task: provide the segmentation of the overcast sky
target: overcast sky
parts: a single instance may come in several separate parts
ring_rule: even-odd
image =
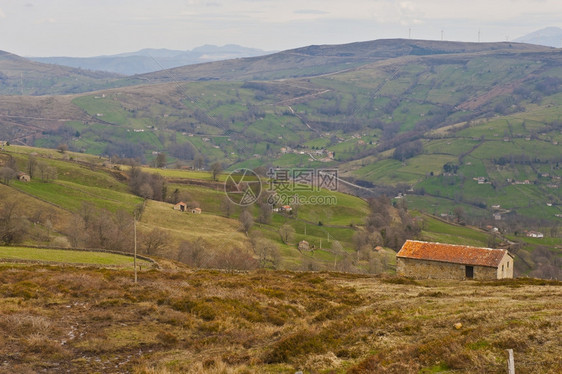
[[[562,27],[562,0],[430,0],[402,1],[378,0],[107,0],[0,0],[0,49],[24,56],[91,56],[135,51],[144,48],[164,48],[185,50],[206,44],[222,45],[235,44],[267,50],[282,50],[315,44],[336,44],[385,38],[441,39],[442,30],[444,40],[477,41],[480,29],[480,41],[500,41],[511,40],[548,26]]]

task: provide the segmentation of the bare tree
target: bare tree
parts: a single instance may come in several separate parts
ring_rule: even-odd
[[[216,181],[217,179],[218,174],[220,174],[223,170],[222,164],[218,162],[216,162],[212,164],[210,170],[211,170],[212,178],[212,179]]]
[[[269,224],[271,221],[271,219],[273,211],[272,205],[271,205],[267,203],[264,203],[260,205],[260,212],[258,218],[258,222],[264,224]]]
[[[0,178],[4,184],[9,185],[10,181],[16,177],[16,171],[9,167],[4,167],[0,168]]]
[[[372,274],[379,274],[383,272],[384,270],[384,266],[381,257],[377,255],[373,255],[369,260],[368,272]]]
[[[295,230],[292,226],[286,223],[279,228],[279,233],[283,242],[286,244],[288,244],[294,240]]]
[[[68,145],[64,143],[60,143],[57,147],[57,149],[60,153],[64,154],[67,150],[68,152]]]
[[[463,222],[465,212],[464,211],[463,207],[459,206],[457,206],[453,209],[453,213],[456,218],[457,222],[458,223],[460,223],[462,220]]]
[[[332,244],[331,251],[334,256],[334,270],[338,269],[337,268],[337,261],[338,257],[345,257],[347,254],[344,249],[342,245],[339,241],[335,240]]]
[[[198,155],[194,160],[194,168],[197,169],[201,169],[203,166],[205,162],[204,158],[200,155]]]
[[[88,201],[85,201],[81,203],[81,208],[79,212],[83,220],[85,225],[87,226],[93,218],[95,213],[96,208],[92,203]]]
[[[57,178],[58,174],[56,168],[48,165],[47,163],[43,162],[38,162],[37,165],[37,169],[39,173],[40,177],[43,182],[48,182]]]
[[[32,177],[33,179],[37,165],[37,160],[34,156],[30,155],[29,154],[27,165],[27,173],[31,179]]]
[[[230,271],[239,270],[248,270],[255,269],[258,265],[255,259],[245,250],[233,248],[233,249],[226,251],[218,253],[216,255],[213,259],[211,266],[223,269]]]
[[[234,205],[232,201],[231,201],[229,197],[225,196],[221,201],[221,202],[220,206],[224,216],[228,218],[230,217],[234,210]]]
[[[158,154],[155,160],[155,166],[158,168],[163,168],[165,165],[166,167],[167,159],[166,154],[162,153],[158,153]]]
[[[152,199],[154,195],[154,192],[150,184],[149,183],[145,183],[141,185],[138,192],[139,196],[140,196],[146,199]]]
[[[211,258],[211,257],[207,255],[204,240],[200,237],[193,241],[186,241],[181,243],[178,249],[178,255],[177,259],[182,262],[190,266],[195,267],[205,267]]]
[[[153,228],[150,232],[143,235],[142,240],[144,249],[146,253],[150,255],[154,254],[164,247],[168,245],[170,239],[169,234],[165,231],[158,228]]]
[[[23,240],[28,231],[29,221],[25,218],[18,215],[18,201],[7,201],[0,209],[0,242],[4,244],[8,245],[20,242]]]
[[[16,159],[10,155],[8,155],[9,157],[5,165],[5,166],[10,168],[16,171],[18,169],[17,166]]]
[[[248,210],[244,210],[241,214],[239,218],[239,219],[241,226],[241,230],[248,234],[248,232],[253,225],[254,224],[254,220],[252,215]]]
[[[86,238],[85,227],[85,223],[83,218],[78,214],[74,214],[71,219],[68,223],[64,231],[70,242],[72,247],[76,248],[82,245]]]
[[[255,255],[258,257],[259,266],[263,268],[270,267],[274,269],[278,268],[281,262],[281,256],[277,244],[267,239],[262,237],[252,238],[252,244]]]

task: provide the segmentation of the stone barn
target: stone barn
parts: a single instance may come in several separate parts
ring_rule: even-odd
[[[178,210],[183,212],[187,210],[187,204],[181,201],[176,204],[175,204],[173,208],[174,210]]]
[[[513,256],[505,249],[496,249],[446,244],[408,240],[397,254],[397,275],[418,278],[451,279],[463,280],[468,279],[489,280],[494,279],[513,278]]]
[[[30,182],[31,181],[31,177],[27,174],[22,172],[18,172],[16,175],[16,178],[20,181],[26,182]]]

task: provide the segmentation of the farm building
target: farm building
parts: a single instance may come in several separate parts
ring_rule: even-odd
[[[483,280],[509,278],[513,278],[513,257],[507,250],[465,246],[408,240],[397,254],[397,271],[399,275],[417,278],[452,279],[478,279]]]
[[[194,208],[190,211],[194,214],[201,214],[202,212],[201,208],[195,207],[197,208]]]
[[[187,210],[187,204],[181,201],[176,204],[175,204],[173,209],[176,210],[182,211],[183,212]]]
[[[16,175],[17,179],[20,181],[26,182],[30,182],[31,181],[31,177],[27,174],[23,172],[18,172]]]
[[[297,248],[298,248],[299,251],[310,251],[311,249],[311,247],[308,241],[304,240],[301,240],[298,244]]]

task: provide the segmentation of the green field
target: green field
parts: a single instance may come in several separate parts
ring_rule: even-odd
[[[488,243],[489,234],[468,227],[460,226],[451,224],[427,215],[423,215],[423,228],[422,235],[425,240],[445,243],[478,246],[486,247]]]
[[[87,251],[65,250],[40,248],[18,247],[8,247],[0,246],[0,262],[3,260],[20,260],[44,262],[93,265],[116,266],[124,268],[133,268],[133,257],[110,253]],[[149,261],[137,259],[138,264],[146,268],[151,265]]]

